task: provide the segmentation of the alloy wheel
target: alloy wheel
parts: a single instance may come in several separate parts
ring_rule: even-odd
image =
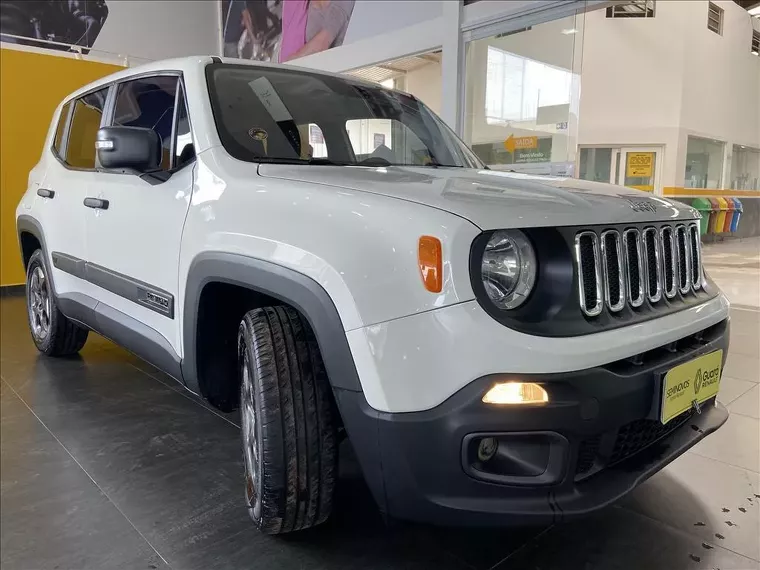
[[[36,338],[41,340],[47,337],[50,331],[51,321],[51,305],[48,282],[43,269],[38,265],[33,269],[29,284],[28,303],[28,307],[30,322],[33,334]]]
[[[245,468],[246,490],[246,500],[248,505],[253,511],[254,519],[259,519],[261,509],[259,476],[260,472],[260,444],[258,433],[257,417],[253,381],[250,371],[248,352],[244,351],[241,365],[242,369],[241,427],[242,433]]]

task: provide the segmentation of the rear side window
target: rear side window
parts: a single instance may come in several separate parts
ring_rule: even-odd
[[[54,147],[55,151],[59,156],[63,156],[62,148],[63,140],[71,106],[71,102],[67,102],[63,107],[60,114],[56,131],[54,141]]]
[[[74,102],[73,112],[65,156],[66,163],[76,168],[89,169],[94,169],[96,152],[95,145],[97,132],[100,126],[108,88],[108,87],[81,97]]]

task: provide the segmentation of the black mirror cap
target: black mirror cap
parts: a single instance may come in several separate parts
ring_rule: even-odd
[[[160,139],[156,132],[148,128],[120,126],[102,127],[98,130],[95,144],[100,165],[106,169],[130,169],[142,172],[147,172],[158,169],[161,163],[162,152]]]

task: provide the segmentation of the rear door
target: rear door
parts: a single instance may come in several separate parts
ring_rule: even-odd
[[[37,190],[38,212],[48,250],[47,264],[53,276],[57,294],[81,293],[90,294],[90,286],[84,278],[84,262],[87,255],[85,237],[85,208],[83,202],[95,174],[96,163],[95,152],[96,134],[101,125],[109,88],[105,87],[94,91],[69,102],[63,107],[52,148],[48,151],[56,158],[48,161],[49,165],[44,179]]]
[[[116,84],[112,116],[107,124],[151,128],[158,134],[162,143],[162,169],[171,175],[163,183],[151,183],[134,174],[102,170],[95,175],[95,183],[89,187],[87,196],[94,207],[87,209],[86,224],[88,259],[87,272],[99,301],[151,328],[166,340],[178,355],[180,338],[176,302],[178,294],[178,263],[182,230],[190,201],[195,163],[194,146],[180,74],[173,73],[139,77]]]

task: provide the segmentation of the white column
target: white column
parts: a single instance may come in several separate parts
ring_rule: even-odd
[[[464,80],[460,75],[462,52],[461,30],[462,10],[462,3],[458,1],[443,1],[442,47],[442,77],[441,86],[442,90],[441,117],[455,132],[459,123],[462,101],[460,101],[460,81]]]

